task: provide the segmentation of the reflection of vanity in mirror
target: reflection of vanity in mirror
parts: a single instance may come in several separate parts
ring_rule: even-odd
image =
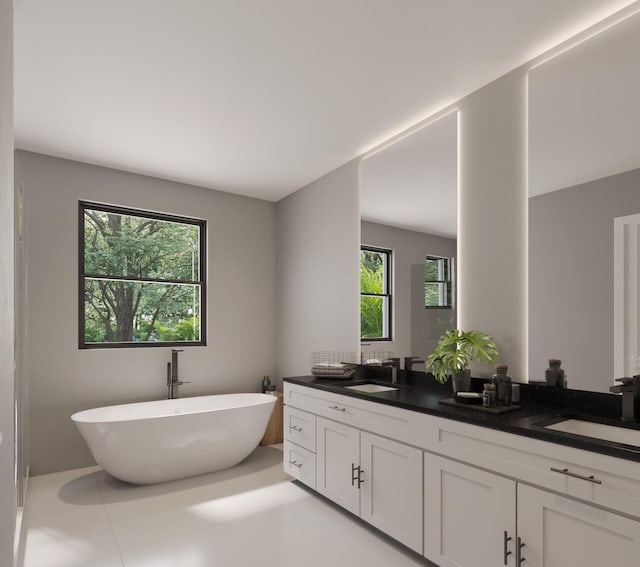
[[[391,340],[362,340],[363,350],[392,351],[396,357],[419,356],[422,360],[429,354],[444,331],[456,326],[455,291],[457,216],[457,112],[452,112],[371,154],[362,159],[360,173],[361,203],[361,245],[391,251]],[[415,370],[422,370],[424,366],[416,366]]]
[[[620,241],[627,244],[626,261],[623,246],[615,243],[615,219],[640,213],[640,60],[640,15],[636,15],[533,69],[529,77],[529,380],[543,380],[548,358],[561,358],[570,388],[607,392],[614,379],[639,370],[631,367],[630,359],[638,353],[639,286],[638,240],[628,236],[638,229],[619,230]]]

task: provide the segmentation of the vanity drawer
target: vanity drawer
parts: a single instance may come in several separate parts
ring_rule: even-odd
[[[565,465],[559,469],[555,468],[553,473],[564,477],[564,492],[568,495],[601,506],[630,515],[640,519],[640,463],[574,449],[565,453]]]
[[[315,453],[316,433],[315,435],[316,421],[316,416],[309,413],[286,405],[284,412],[285,420],[285,439],[291,441],[297,445]]]
[[[283,449],[283,457],[284,471],[288,474],[312,488],[316,489],[316,454],[285,439]]]

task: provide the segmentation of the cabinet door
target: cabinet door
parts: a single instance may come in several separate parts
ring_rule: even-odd
[[[361,518],[417,552],[422,554],[422,451],[409,446],[364,432],[362,432],[360,440],[361,446],[361,477],[362,481],[360,493]]]
[[[628,566],[637,565],[640,554],[640,522],[561,496],[540,489],[518,484],[518,534],[524,544],[521,554],[523,559],[522,564],[533,567],[578,567]]]
[[[353,472],[359,465],[359,430],[321,417],[317,417],[316,426],[316,461],[317,465],[316,484],[317,491],[353,513],[359,515],[360,509],[360,492],[357,487]]]
[[[493,567],[505,565],[514,566],[516,499],[516,482],[476,468],[425,452],[424,457],[424,511],[425,557],[442,567]]]

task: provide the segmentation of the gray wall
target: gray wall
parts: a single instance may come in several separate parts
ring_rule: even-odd
[[[448,328],[455,327],[456,322],[454,309],[424,309],[424,261],[427,254],[448,257],[456,257],[456,240],[441,237],[379,224],[363,221],[361,225],[361,244],[391,249],[393,253],[393,279],[392,283],[393,307],[393,341],[384,341],[372,343],[372,349],[391,350],[398,356],[419,356],[424,358],[433,350],[441,333]],[[446,318],[446,324],[441,323]]]
[[[278,202],[278,368],[280,376],[291,376],[309,373],[311,351],[359,351],[359,244],[360,240],[359,219],[359,163],[352,161]]]
[[[16,497],[14,471],[14,427],[13,423],[14,411],[14,192],[13,169],[13,8],[11,0],[0,0],[0,433],[2,437],[0,444],[0,566],[10,566],[13,561],[13,539],[16,511]]]
[[[518,69],[471,94],[459,103],[459,129],[458,322],[462,329],[481,329],[493,335],[501,353],[500,360],[509,365],[514,381],[527,381],[527,266],[526,257],[527,185],[526,181],[527,147],[526,74],[525,69]],[[491,375],[492,367],[486,365],[471,365],[475,375]]]
[[[529,204],[529,371],[531,379],[543,379],[548,358],[560,358],[566,371],[570,387],[595,391],[607,391],[613,380],[613,283],[614,218],[640,212],[640,168],[628,172],[531,198]]]
[[[78,304],[77,201],[85,199],[202,218],[208,220],[208,347],[186,347],[180,362],[181,376],[193,382],[180,389],[183,396],[259,390],[262,374],[276,374],[276,351],[274,325],[276,314],[276,207],[273,203],[26,152],[18,152],[17,157],[23,178],[25,201],[25,250],[27,274],[27,337],[25,352],[29,382],[29,448],[32,475],[83,466],[92,463],[89,452],[68,416],[85,408],[166,397],[166,364],[170,356],[170,348],[79,350],[77,346]]]

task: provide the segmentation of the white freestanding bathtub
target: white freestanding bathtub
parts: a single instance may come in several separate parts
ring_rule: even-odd
[[[152,484],[211,472],[235,466],[249,455],[257,446],[264,434],[276,400],[275,396],[257,393],[242,393],[205,396],[144,402],[90,409],[76,413],[70,417],[75,422],[98,464],[107,472],[124,481],[139,484]]]

